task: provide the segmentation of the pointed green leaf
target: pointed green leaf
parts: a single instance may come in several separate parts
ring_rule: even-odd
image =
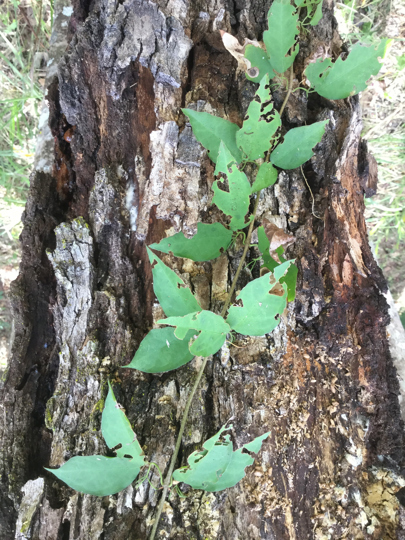
[[[198,223],[197,228],[197,233],[190,239],[186,238],[182,232],[178,233],[170,237],[163,239],[157,244],[150,245],[149,247],[166,253],[173,253],[174,256],[187,258],[196,261],[208,261],[217,257],[230,246],[232,238],[232,232],[219,223],[209,224]]]
[[[214,194],[212,201],[215,205],[227,215],[231,216],[230,229],[235,230],[243,229],[246,225],[244,220],[249,208],[249,198],[251,187],[245,173],[239,170],[235,160],[223,141],[221,141],[220,149],[217,164],[215,171],[215,175],[223,174],[227,178],[228,182],[229,191],[225,191],[220,188],[218,179],[213,183],[212,187]]]
[[[279,323],[279,315],[281,315],[286,307],[287,299],[287,286],[283,284],[284,293],[280,295],[280,288],[277,287],[281,270],[286,272],[291,262],[287,260],[288,264],[286,269],[282,264],[273,271],[277,274],[278,280],[271,272],[259,278],[254,280],[244,287],[236,299],[243,302],[243,307],[231,306],[229,310],[229,314],[226,322],[237,332],[246,335],[257,336],[261,336],[272,331]]]
[[[211,160],[216,164],[220,145],[221,139],[231,151],[238,163],[242,160],[242,156],[236,144],[235,136],[240,127],[233,123],[220,117],[217,117],[205,112],[199,112],[189,109],[182,109],[183,113],[188,117],[194,134],[197,140],[208,150],[208,154]]]
[[[247,79],[253,82],[260,83],[260,82],[266,74],[267,74],[271,80],[275,75],[274,71],[272,67],[268,56],[265,50],[252,44],[248,44],[245,48],[245,58],[251,62],[252,67],[259,69],[259,74],[255,77],[251,77],[246,73]]]
[[[184,282],[180,279],[174,271],[169,268],[148,248],[147,249],[149,258],[152,265],[153,283],[154,292],[162,308],[167,316],[180,316],[191,312],[200,311],[201,308],[196,299],[188,288],[184,286]]]
[[[203,450],[194,452],[188,457],[188,466],[174,471],[173,478],[175,481],[187,483],[195,489],[201,489],[210,492],[217,492],[236,485],[245,475],[245,468],[253,463],[254,459],[248,453],[242,453],[243,449],[256,453],[260,450],[263,440],[268,437],[269,432],[255,439],[241,448],[234,452],[232,443],[229,435],[224,435],[223,440],[219,440],[223,432],[232,428],[232,426],[226,427],[224,425],[216,435],[204,443]]]
[[[258,235],[258,246],[263,258],[263,266],[267,268],[272,272],[281,264],[272,258],[269,252],[270,242],[267,237],[262,226],[257,229]],[[296,288],[298,269],[294,264],[291,264],[284,276],[280,278],[280,283],[285,283],[287,287],[287,298],[288,302],[294,301],[296,294]],[[288,262],[281,256],[284,250],[281,246],[276,251],[281,262],[282,263]]]
[[[85,457],[77,456],[72,458],[58,469],[45,469],[52,473],[74,490],[91,495],[104,496],[115,494],[129,486],[139,474],[140,468],[139,461],[134,459],[120,458],[111,458],[103,456],[94,455]]]
[[[298,52],[299,48],[297,41],[298,30],[298,14],[295,8],[290,4],[289,0],[275,0],[271,6],[268,15],[268,30],[264,32],[263,38],[271,64],[278,73],[284,73],[292,64]]]
[[[160,328],[156,329],[152,329],[146,336],[141,343],[131,363],[125,367],[138,370],[147,373],[160,373],[176,369],[184,365],[193,359],[193,354],[190,353],[188,346],[188,341],[191,340],[195,332],[190,331],[186,337],[187,339],[183,341],[175,337],[173,328]]]
[[[306,76],[318,94],[326,98],[334,100],[346,98],[358,93],[366,88],[368,79],[373,75],[377,75],[382,66],[378,59],[379,57],[383,58],[390,40],[382,40],[378,46],[364,46],[360,44],[355,45],[345,60],[339,57],[334,64],[330,58],[323,60],[319,59],[314,63],[309,64],[305,71]]]
[[[197,338],[189,345],[190,352],[196,356],[208,356],[216,353],[222,346],[226,338],[226,334],[230,332],[230,328],[223,318],[210,311],[200,311],[202,312],[189,314],[183,317],[171,317],[157,321],[160,324],[165,324],[176,327],[175,334],[179,339],[187,338],[190,330],[196,330],[200,332]]]
[[[323,4],[323,0],[320,0],[316,7],[315,11],[310,20],[310,25],[315,26],[317,25],[322,18],[323,14],[322,8]]]
[[[123,446],[116,450],[117,457],[123,457],[127,455],[132,456],[141,467],[144,462],[143,453],[128,419],[123,411],[119,406],[115,398],[110,382],[108,382],[109,390],[102,415],[101,427],[103,436],[107,445],[111,449],[120,444]]]
[[[248,161],[252,161],[264,157],[264,153],[268,151],[272,145],[277,131],[281,125],[281,121],[279,113],[274,108],[270,91],[269,82],[269,76],[265,75],[261,81],[258,89],[256,93],[258,100],[254,99],[249,105],[242,128],[236,133],[236,141],[238,145],[242,150]]]
[[[277,146],[271,154],[270,159],[273,164],[285,170],[297,168],[311,158],[313,154],[313,149],[321,140],[325,130],[325,127],[329,120],[317,122],[309,126],[304,126],[291,129],[284,137],[284,141]]]
[[[264,162],[260,167],[257,173],[256,178],[252,186],[252,193],[256,192],[275,184],[278,176],[278,172],[270,162]]]

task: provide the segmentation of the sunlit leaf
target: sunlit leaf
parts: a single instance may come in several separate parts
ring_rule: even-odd
[[[287,288],[285,284],[280,284],[280,277],[283,277],[287,271],[292,261],[288,261],[274,269],[274,274],[268,273],[261,277],[254,280],[244,287],[236,299],[243,302],[243,307],[231,306],[226,321],[236,332],[246,335],[257,336],[261,336],[272,331],[279,323],[279,315],[281,315],[286,307],[287,299]]]
[[[294,6],[290,4],[289,0],[274,0],[268,13],[268,30],[264,32],[263,38],[271,64],[278,73],[284,73],[292,64],[298,52],[299,48],[297,41],[298,29],[298,14]]]
[[[217,180],[213,183],[212,187],[214,194],[212,201],[215,205],[227,215],[231,216],[230,229],[235,230],[243,229],[246,225],[244,220],[249,208],[249,198],[251,187],[245,173],[239,170],[237,166],[236,161],[226,146],[222,140],[221,142],[217,165],[215,171],[215,175],[222,173],[228,183],[229,192],[219,188],[219,181]]]
[[[306,76],[318,94],[326,98],[334,100],[343,99],[358,93],[366,88],[368,79],[373,75],[377,75],[382,66],[378,59],[384,57],[385,52],[390,40],[382,40],[378,46],[366,46],[359,44],[355,45],[345,60],[340,57],[333,64],[330,58],[324,60],[320,59],[313,63],[309,64],[305,71]]]
[[[190,331],[185,340],[178,339],[174,334],[174,328],[164,328],[152,329],[146,336],[141,343],[133,359],[130,364],[124,367],[135,369],[148,373],[159,373],[173,370],[179,368],[192,360],[194,355],[189,352],[188,343],[196,332]]]
[[[52,473],[74,490],[91,495],[104,496],[115,494],[129,486],[135,479],[138,475],[142,465],[138,459],[132,459],[116,457],[112,458],[103,456],[94,455],[85,457],[79,456],[73,457],[58,469],[45,469]]]
[[[256,192],[275,184],[278,176],[278,172],[271,163],[267,162],[263,162],[258,171],[254,182],[252,186],[252,193]]]
[[[242,128],[236,133],[236,141],[238,145],[242,150],[244,155],[250,161],[265,157],[264,153],[268,151],[272,145],[277,131],[281,125],[280,115],[274,108],[270,91],[269,82],[269,76],[265,75],[261,81],[258,89],[256,93],[258,100],[253,99],[248,108]]]
[[[258,75],[252,78],[247,72],[246,75],[247,79],[254,82],[259,83],[263,78],[267,74],[271,80],[275,75],[274,71],[272,67],[268,56],[265,50],[252,44],[248,44],[245,49],[245,57],[250,61],[253,68],[257,68],[259,71]]]
[[[189,344],[190,352],[196,356],[208,356],[216,353],[221,348],[225,341],[227,333],[231,331],[229,326],[221,316],[209,311],[202,311],[198,313],[192,313],[182,317],[171,317],[157,321],[160,324],[164,324],[176,327],[175,336],[180,339],[189,340],[189,334],[190,330],[195,330],[201,332],[193,342]]]
[[[139,461],[140,466],[142,466],[144,459],[142,456],[143,453],[128,419],[123,411],[119,406],[114,395],[110,382],[108,382],[109,389],[102,415],[101,427],[103,436],[107,445],[111,449],[121,444],[121,448],[115,450],[118,457],[131,456]]]
[[[148,247],[167,253],[171,253],[178,257],[188,258],[194,261],[207,261],[217,257],[229,247],[232,237],[232,232],[219,223],[208,224],[198,223],[197,228],[197,232],[192,238],[188,239],[181,232],[162,240],[157,244],[153,244]]]
[[[193,452],[188,458],[188,467],[181,468],[174,471],[173,478],[175,481],[187,483],[195,489],[201,489],[210,492],[217,492],[236,485],[245,475],[245,468],[253,464],[255,460],[247,453],[243,453],[243,449],[256,453],[261,449],[263,440],[269,436],[269,432],[255,439],[234,452],[232,443],[229,435],[222,436],[223,432],[232,428],[232,424],[228,427],[223,426],[217,434],[203,444],[203,450]]]
[[[194,134],[197,140],[208,150],[208,154],[211,160],[216,164],[221,141],[223,141],[229,149],[238,163],[241,161],[242,157],[236,143],[235,137],[239,127],[235,124],[223,118],[214,116],[205,112],[199,112],[189,109],[182,109],[183,113],[188,117]]]
[[[180,316],[189,313],[202,310],[196,299],[188,288],[184,286],[184,282],[180,279],[174,271],[169,268],[147,247],[147,250],[152,267],[153,279],[153,286],[155,294],[162,308],[167,316]]]
[[[329,120],[317,122],[309,126],[305,126],[294,128],[288,131],[284,137],[284,141],[277,146],[271,154],[270,159],[273,164],[283,169],[295,169],[310,159],[313,154],[313,149],[321,140],[325,130],[325,127]]]

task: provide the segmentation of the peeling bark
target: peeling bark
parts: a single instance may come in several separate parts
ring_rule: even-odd
[[[131,486],[117,496],[98,498],[75,493],[42,469],[60,465],[72,456],[107,452],[99,427],[109,377],[148,458],[167,468],[187,396],[198,369],[197,360],[174,372],[153,376],[119,367],[129,363],[138,345],[160,315],[154,296],[145,245],[177,231],[194,232],[198,221],[224,221],[223,215],[211,205],[212,164],[194,138],[179,108],[186,106],[211,112],[240,123],[256,87],[236,71],[236,62],[221,44],[219,28],[243,38],[261,39],[269,3],[261,0],[227,2],[223,0],[126,0],[76,1],[69,28],[70,44],[49,87],[50,125],[54,139],[53,171],[43,168],[33,174],[21,238],[23,253],[20,274],[13,286],[15,334],[9,368],[1,387],[0,538],[138,540],[148,537],[159,495],[145,483],[137,491]],[[272,432],[254,466],[237,486],[215,495],[190,490],[186,499],[171,498],[166,504],[160,530],[160,538],[187,539],[392,539],[405,537],[405,514],[396,494],[403,486],[403,428],[398,401],[399,384],[389,351],[386,328],[389,320],[385,281],[370,252],[364,219],[363,193],[375,184],[375,170],[360,136],[361,122],[357,96],[337,103],[297,91],[285,111],[285,127],[329,119],[326,135],[303,170],[315,196],[315,218],[310,194],[300,170],[280,173],[278,184],[263,191],[258,218],[266,217],[297,238],[288,253],[298,261],[298,297],[276,330],[265,337],[243,339],[211,360],[191,409],[179,463],[232,416],[237,446],[266,431]],[[204,308],[219,309],[242,254],[239,244],[211,264],[163,258],[194,290]],[[294,66],[297,87],[306,64],[322,50],[339,52],[340,45],[330,2],[325,2],[322,23],[301,37],[300,52]],[[252,279],[250,270],[243,271],[237,289]],[[273,95],[277,107],[283,100],[282,90]]]

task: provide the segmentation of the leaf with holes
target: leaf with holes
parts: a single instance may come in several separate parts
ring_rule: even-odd
[[[141,343],[133,359],[129,365],[123,367],[134,369],[147,373],[160,373],[170,371],[179,368],[192,360],[194,355],[189,352],[188,343],[192,338],[195,332],[190,331],[185,340],[178,339],[174,334],[173,328],[159,328],[157,329],[152,329],[146,336]]]
[[[267,162],[263,162],[258,171],[254,182],[252,186],[252,193],[259,191],[268,187],[274,185],[277,180],[278,172],[271,163]]]
[[[270,92],[269,81],[269,76],[265,75],[261,81],[258,89],[255,95],[256,97],[249,105],[242,128],[236,133],[236,141],[248,161],[253,161],[263,157],[273,144],[277,130],[281,127],[281,121],[279,113],[274,108]]]
[[[118,404],[112,389],[110,382],[108,382],[109,389],[102,415],[101,427],[103,436],[108,447],[111,449],[121,444],[121,448],[115,450],[118,457],[130,456],[137,459],[141,464],[145,460],[142,456],[143,452],[138,442],[135,434],[125,414]]]
[[[85,457],[79,456],[73,457],[58,469],[46,469],[73,489],[79,492],[99,496],[107,496],[120,492],[131,484],[138,475],[144,462],[136,458],[132,459],[115,457],[116,458],[94,455]]]
[[[200,311],[201,308],[196,299],[188,288],[184,286],[184,282],[180,279],[174,271],[169,268],[148,248],[147,250],[149,258],[152,265],[153,283],[154,292],[163,310],[167,316],[181,316],[191,312]]]
[[[211,492],[217,492],[236,485],[245,475],[245,468],[253,464],[255,459],[242,450],[246,450],[255,453],[260,451],[263,441],[269,436],[270,432],[256,438],[236,451],[233,451],[233,446],[229,435],[223,435],[223,432],[232,428],[232,424],[229,427],[223,426],[218,433],[208,440],[203,445],[203,450],[193,452],[188,458],[188,466],[175,470],[173,474],[173,479],[178,482],[183,482],[189,485],[195,489],[199,489]]]
[[[245,47],[245,58],[250,61],[252,68],[256,68],[258,70],[258,74],[254,77],[250,76],[250,70],[246,74],[247,79],[253,82],[260,83],[264,76],[268,75],[271,80],[275,75],[275,74],[269,59],[265,50],[260,47],[250,44]]]
[[[245,173],[238,169],[236,161],[222,140],[217,163],[215,171],[215,175],[222,174],[228,182],[229,191],[225,191],[219,187],[219,181],[217,180],[213,183],[212,187],[214,194],[212,201],[217,207],[227,215],[231,216],[230,229],[235,230],[243,229],[246,225],[244,220],[249,208],[249,198],[251,187]]]
[[[384,57],[387,47],[391,40],[382,40],[378,46],[366,46],[359,44],[355,45],[345,60],[340,57],[333,64],[330,58],[324,60],[320,59],[313,63],[309,64],[305,71],[306,76],[318,94],[328,99],[335,100],[346,98],[355,95],[366,88],[368,79],[373,75],[377,75],[382,66],[378,59]]]
[[[162,240],[157,244],[153,244],[148,247],[167,253],[173,253],[174,256],[188,258],[194,261],[208,261],[216,258],[229,247],[232,239],[232,232],[219,223],[208,224],[198,223],[197,228],[197,232],[192,238],[188,239],[181,232]]]
[[[311,18],[309,24],[312,26],[316,26],[322,18],[323,14],[323,9],[322,11],[323,4],[323,0],[321,0],[316,4],[316,8]]]
[[[258,246],[263,258],[263,266],[273,272],[274,272],[275,268],[281,264],[271,257],[269,250],[270,246],[270,241],[266,235],[263,227],[262,226],[257,229],[258,235]],[[296,294],[296,287],[298,272],[298,268],[292,263],[284,276],[280,278],[280,283],[285,283],[287,287],[287,298],[288,302],[294,301]],[[284,248],[281,246],[275,250],[281,263],[287,262],[285,258],[282,257],[282,253],[284,252]],[[294,262],[293,260],[288,262]]]
[[[317,122],[309,126],[304,126],[291,129],[284,137],[284,141],[278,145],[271,154],[270,159],[273,164],[285,170],[294,169],[298,167],[310,159],[313,155],[313,148],[320,142],[325,131],[325,127],[329,120]]]
[[[242,156],[236,144],[235,136],[239,129],[237,125],[223,118],[217,117],[205,112],[199,112],[189,109],[182,109],[183,113],[188,117],[195,137],[208,151],[208,156],[216,164],[221,141],[223,141],[230,150],[238,163],[242,160]]]
[[[298,28],[298,14],[295,8],[290,4],[289,0],[275,0],[272,5],[268,13],[268,30],[264,32],[263,38],[271,64],[278,73],[284,73],[292,64],[299,50],[299,46],[297,42]]]
[[[221,316],[209,311],[202,311],[198,313],[192,313],[182,317],[171,317],[164,319],[158,321],[158,324],[164,324],[176,327],[175,334],[178,339],[189,341],[189,333],[191,329],[200,332],[196,339],[189,344],[189,348],[191,353],[196,356],[208,356],[216,353],[221,348],[225,341],[227,335],[231,329]]]
[[[286,307],[287,299],[287,288],[285,284],[280,284],[280,278],[284,276],[293,261],[288,261],[274,268],[274,273],[269,273],[252,281],[245,286],[237,297],[238,300],[243,302],[243,307],[231,306],[226,321],[232,329],[241,334],[253,336],[261,336],[272,331],[279,324],[279,320],[278,316],[281,315]]]

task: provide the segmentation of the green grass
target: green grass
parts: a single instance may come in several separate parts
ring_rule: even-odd
[[[14,207],[22,208],[26,200],[29,183],[29,176],[34,158],[38,119],[40,107],[43,97],[43,90],[40,83],[44,73],[38,67],[38,54],[47,49],[51,27],[51,6],[49,2],[35,0],[29,1],[12,0],[0,6],[0,181],[0,193],[2,200],[0,211],[0,235],[17,235],[13,226],[10,230],[9,213],[16,214]]]

